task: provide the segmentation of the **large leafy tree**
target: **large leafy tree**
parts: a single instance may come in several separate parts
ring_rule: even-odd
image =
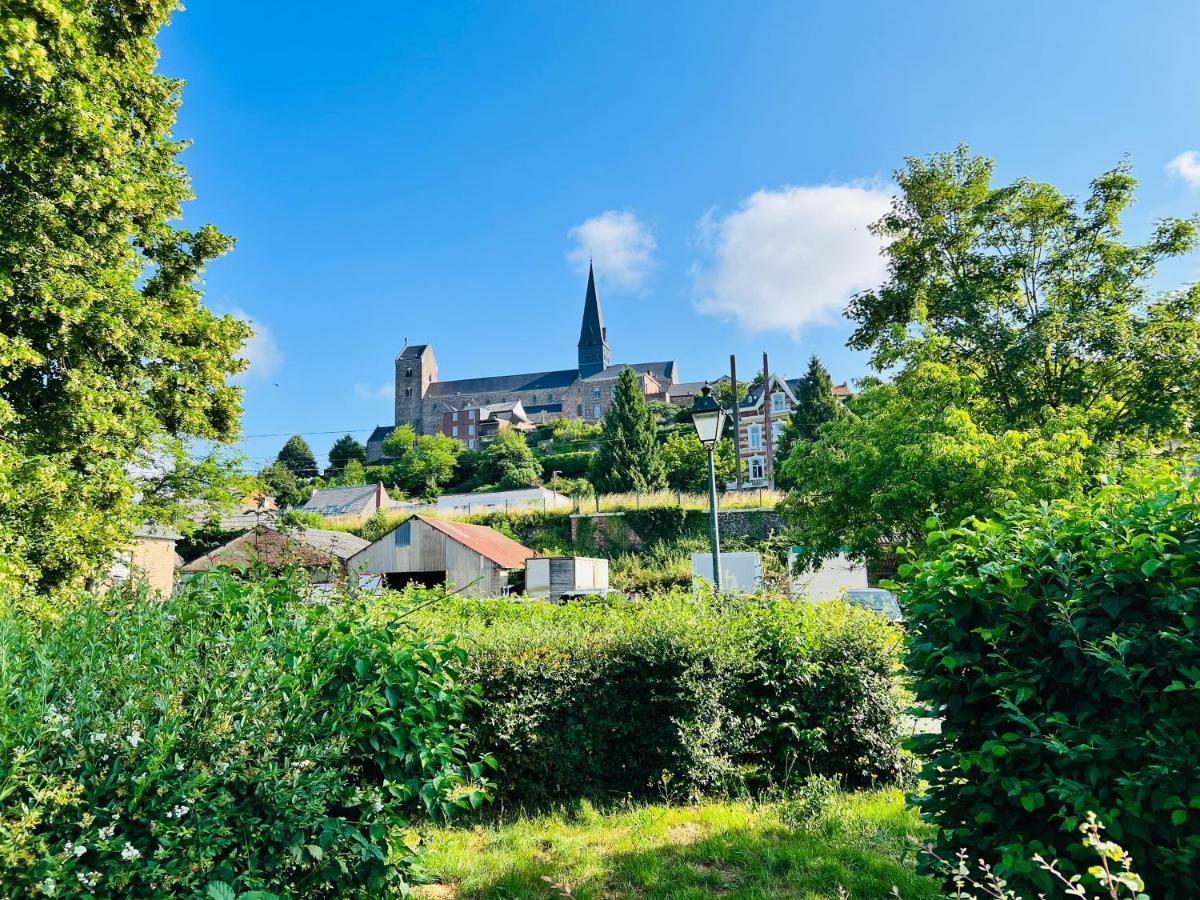
[[[364,465],[366,461],[366,447],[351,435],[346,434],[336,440],[328,453],[329,462],[334,475],[339,475],[345,470],[347,463],[354,460]]]
[[[295,434],[289,438],[277,455],[276,462],[282,465],[299,479],[314,478],[317,474],[316,460],[309,444],[301,435]]]
[[[709,488],[708,467],[708,455],[692,426],[688,425],[671,431],[661,445],[661,454],[669,488],[674,490],[706,494]],[[734,456],[732,439],[726,438],[718,442],[715,452],[714,465],[718,487],[734,479]]]
[[[156,73],[155,35],[176,5],[172,0],[129,0],[120,4],[11,0],[0,15],[0,174],[0,576],[21,577],[46,590],[102,572],[138,521],[154,511],[137,509],[138,472],[155,471],[191,439],[226,441],[235,435],[242,396],[226,379],[245,366],[237,354],[250,329],[232,317],[215,315],[202,305],[198,281],[206,262],[230,249],[231,240],[209,225],[191,231],[178,226],[182,203],[191,196],[188,176],[176,157],[185,144],[172,136],[182,83]]]
[[[415,445],[402,454],[393,467],[395,482],[410,495],[431,499],[439,495],[444,487],[453,480],[459,455],[463,450],[462,442],[443,434],[421,435]]]
[[[538,484],[541,479],[541,466],[528,446],[524,434],[512,428],[507,428],[499,431],[483,451],[480,466],[480,472],[484,482],[504,488],[519,488]]]
[[[945,339],[941,351],[956,370],[974,377],[996,427],[1040,426],[1068,408],[1088,409],[1097,440],[1134,436],[1155,440],[1179,434],[1196,411],[1200,381],[1200,287],[1154,295],[1151,285],[1158,262],[1190,252],[1197,242],[1197,220],[1162,219],[1144,244],[1124,241],[1120,217],[1132,202],[1136,183],[1125,163],[1093,180],[1090,195],[1082,202],[1047,185],[1021,178],[1009,185],[992,185],[993,162],[960,149],[908,162],[896,176],[900,189],[891,211],[873,228],[887,243],[889,278],[882,286],[854,297],[846,313],[857,324],[850,346],[873,351],[873,362],[880,370],[908,362],[916,329]]]
[[[1086,490],[1106,471],[1188,435],[1200,388],[1200,291],[1195,286],[1154,296],[1149,283],[1158,261],[1193,250],[1198,232],[1194,220],[1164,220],[1144,245],[1122,239],[1119,216],[1132,200],[1134,182],[1124,164],[1098,178],[1084,202],[1024,179],[1001,187],[991,184],[992,164],[960,150],[913,161],[897,177],[901,190],[890,213],[874,227],[888,247],[889,277],[884,284],[853,299],[847,314],[858,324],[850,344],[872,351],[875,366],[896,373],[892,384],[868,384],[852,405],[853,416],[821,426],[815,441],[797,443],[782,468],[794,489],[785,506],[811,559],[849,548],[858,556],[877,556],[884,545],[916,541],[931,511],[953,525],[967,515],[987,516],[1004,502],[1072,496]]]
[[[599,492],[651,491],[663,489],[668,485],[657,439],[655,419],[649,409],[638,378],[632,368],[625,367],[618,376],[615,399],[604,419],[599,451],[593,465],[592,482]]]

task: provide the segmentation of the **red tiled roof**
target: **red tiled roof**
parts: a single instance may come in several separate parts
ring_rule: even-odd
[[[534,555],[533,551],[516,541],[487,526],[445,520],[422,516],[413,516],[504,568],[513,569],[522,567],[526,559]]]

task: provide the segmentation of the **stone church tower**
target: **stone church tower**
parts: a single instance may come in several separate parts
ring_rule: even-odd
[[[593,269],[590,263],[584,310],[578,347],[578,370],[580,378],[585,378],[602,371],[610,366],[610,355],[607,338],[596,287]]]
[[[425,433],[422,413],[424,401],[431,385],[438,381],[438,367],[432,348],[426,344],[406,345],[395,359],[395,423],[412,423],[418,434]]]

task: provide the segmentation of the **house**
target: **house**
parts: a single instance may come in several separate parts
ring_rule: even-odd
[[[363,518],[368,517],[380,509],[396,508],[398,504],[388,495],[382,482],[372,485],[324,488],[314,489],[309,499],[298,509],[308,512],[315,512],[323,516],[332,517]]]
[[[218,566],[247,566],[259,561],[273,571],[294,565],[308,570],[318,582],[335,580],[347,572],[347,560],[370,544],[367,540],[345,532],[317,529],[299,529],[282,531],[266,526],[259,526],[184,566],[182,572],[189,574],[199,573]]]
[[[662,376],[661,363],[608,366],[602,370],[576,381],[563,395],[563,413],[565,417],[580,419],[586,422],[599,423],[615,401],[618,377],[625,368],[632,368],[638,380],[640,388],[647,400],[665,400],[672,381]]]
[[[398,589],[410,584],[429,586],[445,585],[473,596],[499,596],[509,591],[511,574],[524,568],[525,560],[533,556],[533,551],[499,532],[484,526],[414,515],[378,540],[356,553],[348,562],[349,570],[363,576],[381,576],[386,587]]]
[[[670,386],[668,399],[671,404],[681,407],[690,407],[705,384],[709,385],[715,392],[717,384],[730,381],[729,375],[723,375],[712,381],[678,382]]]
[[[480,406],[468,406],[462,409],[447,409],[442,415],[441,433],[459,440],[469,449],[475,449],[493,439],[502,429],[513,428],[523,431],[530,431],[534,427],[526,414],[521,399],[511,401]]]
[[[573,508],[573,501],[568,497],[546,487],[532,487],[497,491],[451,494],[443,494],[436,501],[437,512],[461,515],[470,515],[482,513],[533,510],[541,511]]]
[[[751,488],[765,487],[772,479],[773,462],[768,462],[768,447],[772,457],[776,457],[783,429],[798,405],[796,394],[801,378],[785,379],[772,372],[766,391],[761,383],[750,389],[738,407],[739,421],[738,439],[745,472],[744,486]],[[833,396],[844,402],[851,394],[845,383],[833,387]]]
[[[176,552],[176,544],[180,536],[172,530],[161,526],[147,525],[136,530],[129,548],[115,559],[111,567],[108,580],[113,587],[132,582],[144,582],[151,591],[161,596],[169,596],[174,590],[176,568],[179,561]]]

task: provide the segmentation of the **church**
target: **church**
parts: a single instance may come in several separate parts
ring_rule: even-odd
[[[620,372],[627,367],[636,371],[647,399],[670,400],[671,387],[678,382],[675,361],[611,364],[610,351],[593,269],[590,265],[575,367],[560,370],[448,380],[440,380],[437,362],[431,344],[406,344],[395,359],[395,425],[377,427],[368,440],[368,460],[375,461],[382,456],[382,441],[397,425],[410,424],[418,434],[440,433],[448,412],[456,421],[461,414],[464,442],[473,447],[473,425],[487,407],[520,402],[526,416],[534,422],[562,417],[597,423],[611,406]]]

